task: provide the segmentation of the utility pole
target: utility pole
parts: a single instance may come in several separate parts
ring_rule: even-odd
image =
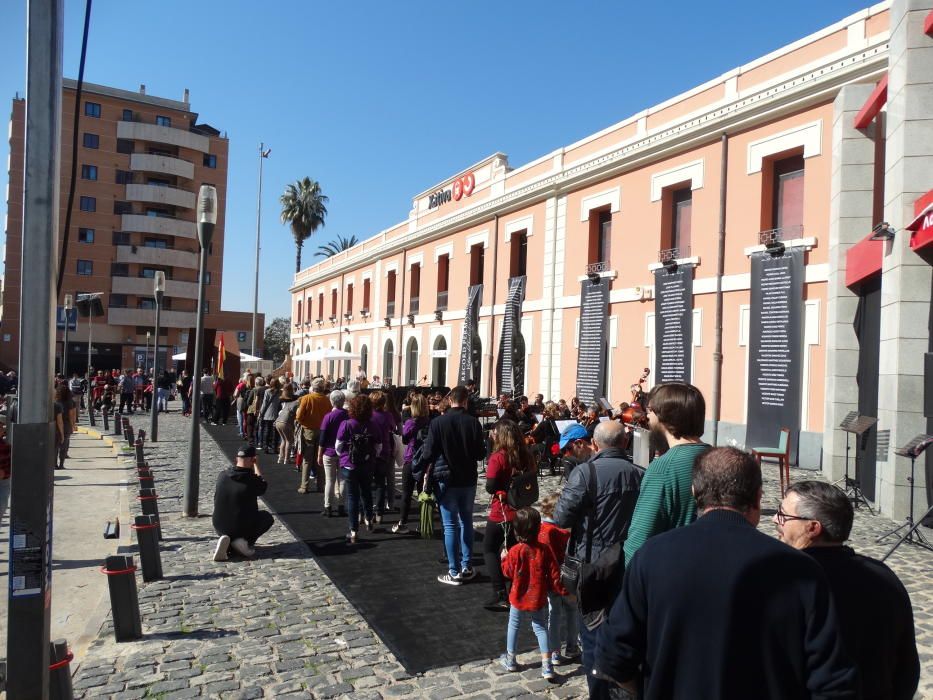
[[[188,364],[192,369],[192,416],[189,440],[189,450],[186,468],[183,496],[183,512],[186,517],[198,517],[200,454],[200,418],[201,396],[200,385],[204,338],[204,304],[207,255],[217,218],[217,196],[215,187],[210,185],[202,185],[199,191],[197,209],[197,225],[200,248],[199,284],[194,355],[194,359],[188,358]]]
[[[48,698],[50,648],[52,495],[55,437],[50,386],[54,367],[55,288],[58,243],[62,78],[63,0],[29,0],[27,12],[27,71],[24,192],[21,269],[30,271],[21,281],[21,299],[29,299],[30,313],[20,315],[19,385],[25,389],[19,393],[17,420],[11,431],[13,472],[10,526],[10,558],[7,639],[8,661],[7,697],[11,700]]]
[[[259,149],[259,172],[257,206],[257,219],[256,242],[254,296],[254,305],[252,317],[251,346],[251,353],[255,358],[257,345],[256,341],[257,333],[259,273],[260,251],[261,213],[262,179],[263,167],[263,161],[268,157],[271,152],[271,148],[264,150],[264,145],[261,141]]]
[[[70,319],[73,307],[73,295],[69,294],[65,294],[64,301],[65,319],[65,323],[63,343],[62,366],[62,374],[68,382],[69,380],[69,374],[67,368]]]

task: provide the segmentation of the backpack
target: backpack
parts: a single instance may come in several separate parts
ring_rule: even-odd
[[[371,436],[365,428],[359,432],[353,434],[350,441],[349,450],[350,461],[355,468],[366,467],[372,459],[373,453]]]
[[[424,448],[428,434],[430,424],[426,424],[419,429],[415,436],[414,441],[415,449],[413,450],[411,464],[412,471],[416,474],[422,472],[427,465],[429,457]]]
[[[536,472],[529,470],[522,472],[516,472],[512,477],[508,488],[507,497],[508,505],[516,510],[525,507],[530,507],[539,499],[539,492],[537,476]]]

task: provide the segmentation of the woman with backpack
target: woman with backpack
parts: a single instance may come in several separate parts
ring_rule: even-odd
[[[492,431],[492,450],[486,470],[486,490],[492,497],[483,540],[483,552],[484,560],[493,588],[493,596],[484,607],[489,610],[505,612],[509,610],[509,603],[500,562],[500,551],[504,545],[511,548],[516,542],[511,526],[516,511],[509,503],[508,496],[514,477],[523,474],[535,475],[537,467],[534,458],[518,426],[514,421],[504,419],[497,422]]]
[[[298,399],[294,396],[294,391],[291,384],[286,384],[280,395],[279,402],[279,410],[275,418],[274,426],[279,438],[279,447],[277,464],[286,464],[293,447],[296,415],[298,403]]]
[[[266,454],[275,454],[278,450],[278,433],[274,428],[274,424],[279,412],[281,401],[281,386],[278,378],[273,378],[263,397],[263,401],[259,410],[260,428],[260,438],[258,447],[263,447]]]
[[[422,492],[421,486],[425,465],[419,464],[412,466],[415,455],[426,439],[428,427],[431,418],[427,400],[420,394],[415,394],[410,399],[409,408],[411,417],[405,421],[402,431],[402,442],[406,445],[404,457],[402,477],[402,498],[399,522],[392,527],[392,532],[396,534],[408,534],[407,522],[414,491]]]
[[[361,503],[363,510],[363,520],[368,531],[372,533],[374,525],[374,510],[371,486],[372,482],[373,466],[381,450],[381,441],[371,421],[373,412],[372,404],[368,395],[358,394],[351,399],[348,406],[348,419],[342,423],[337,433],[335,449],[340,458],[340,468],[344,484],[349,524],[347,540],[350,545],[356,543],[361,519],[360,515]]]
[[[251,444],[255,445],[258,434],[258,424],[259,418],[258,411],[261,406],[264,394],[266,390],[265,379],[261,376],[257,376],[254,387],[247,393],[246,408],[246,421],[247,425],[246,438]]]

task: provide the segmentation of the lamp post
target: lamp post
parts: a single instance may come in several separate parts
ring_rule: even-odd
[[[264,150],[264,144],[260,142],[259,153],[259,172],[257,206],[257,220],[256,243],[254,295],[254,305],[252,317],[251,344],[251,354],[256,357],[256,344],[258,309],[258,294],[259,272],[261,217],[261,204],[263,160],[267,158],[271,152],[271,148]]]
[[[160,326],[160,315],[165,287],[165,272],[157,270],[154,277],[154,294],[156,309],[154,344],[153,381],[154,400],[151,406],[150,439],[154,442],[158,442],[158,416],[160,399],[158,359]]]
[[[65,320],[62,361],[62,373],[67,382],[69,377],[67,369],[68,351],[69,329],[71,312],[73,308],[73,294],[66,294],[64,298]]]
[[[198,513],[198,503],[200,456],[200,411],[201,401],[199,364],[203,356],[204,331],[204,303],[207,256],[217,218],[217,198],[216,187],[209,185],[202,185],[198,194],[197,225],[200,248],[200,259],[198,285],[198,301],[196,315],[196,332],[193,358],[188,358],[188,364],[192,371],[192,415],[188,459],[185,476],[183,505],[184,515],[188,517],[196,517]]]

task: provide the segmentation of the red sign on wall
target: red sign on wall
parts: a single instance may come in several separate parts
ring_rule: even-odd
[[[429,209],[435,208],[451,201],[459,201],[465,196],[470,196],[474,190],[475,186],[475,179],[474,174],[470,172],[455,180],[449,188],[435,192],[429,195]]]

